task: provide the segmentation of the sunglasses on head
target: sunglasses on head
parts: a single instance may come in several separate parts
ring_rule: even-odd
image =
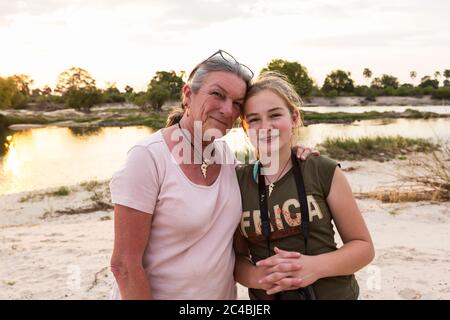
[[[250,79],[253,78],[254,74],[252,70],[247,66],[238,62],[232,55],[225,51],[220,49],[216,52],[204,60],[193,69],[189,76],[188,80],[191,80],[195,73],[201,65],[218,55],[220,55],[222,59],[233,64],[237,64],[241,67],[247,72],[250,77]]]

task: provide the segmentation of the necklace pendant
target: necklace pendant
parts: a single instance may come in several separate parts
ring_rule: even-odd
[[[274,188],[274,184],[272,183],[270,183],[268,187],[269,193],[269,198]]]
[[[206,180],[207,170],[208,167],[210,165],[208,164],[203,161],[202,165],[201,166],[201,170],[202,174]]]

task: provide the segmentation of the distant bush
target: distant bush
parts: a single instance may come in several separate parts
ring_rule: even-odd
[[[322,151],[322,152],[337,160],[356,160],[371,159],[379,161],[382,161],[395,158],[400,154],[406,154],[412,152],[431,152],[439,149],[439,145],[421,138],[415,139],[407,138],[399,136],[391,137],[362,137],[358,139],[348,138],[328,138],[318,146]]]
[[[325,97],[334,98],[338,96],[338,91],[334,89],[327,92],[324,92],[324,95]]]
[[[68,187],[67,187],[64,186],[60,187],[55,191],[52,193],[52,195],[57,196],[66,196],[70,194],[70,191]]]
[[[126,101],[126,94],[122,94],[116,87],[111,87],[102,92],[101,97],[101,102],[106,103],[121,103]]]
[[[433,99],[450,99],[450,87],[442,87],[432,92],[431,95]]]
[[[387,96],[395,96],[397,95],[397,91],[396,88],[388,86],[384,90],[384,94]]]
[[[92,106],[101,102],[101,94],[96,88],[89,87],[83,88],[78,89],[72,88],[68,90],[68,91],[64,93],[63,97],[67,106],[71,108],[76,108],[74,109],[85,111],[89,111]]]
[[[144,108],[147,106],[148,102],[148,98],[146,93],[144,92],[140,92],[138,93],[134,93],[132,94],[130,99],[132,102],[133,103],[140,107]]]
[[[17,109],[24,108],[29,100],[26,95],[19,91],[14,81],[11,77],[7,78],[0,78],[0,109],[10,109],[12,108]]]

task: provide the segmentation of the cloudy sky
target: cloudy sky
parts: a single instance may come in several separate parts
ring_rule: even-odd
[[[116,82],[120,90],[127,84],[139,89],[144,89],[156,70],[189,70],[220,47],[257,72],[275,57],[297,61],[306,66],[311,76],[321,85],[326,74],[337,68],[349,71],[357,82],[364,83],[362,69],[369,66],[375,76],[387,73],[397,76],[402,82],[410,81],[409,72],[416,69],[419,78],[426,74],[432,75],[437,70],[450,69],[450,1],[446,0],[278,0],[274,1],[260,0],[126,0],[0,0],[0,77],[22,72],[31,76],[39,87],[45,84],[54,86],[59,73],[73,65],[87,69],[96,80],[99,87],[104,87],[106,82]]]

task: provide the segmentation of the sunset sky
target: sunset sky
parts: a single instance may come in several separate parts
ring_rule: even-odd
[[[224,1],[206,0],[177,1],[173,0],[0,0],[0,76],[8,76],[17,73],[29,74],[39,87],[48,84],[53,87],[60,72],[72,66],[77,66],[88,70],[97,81],[97,87],[104,87],[106,82],[116,82],[119,90],[128,84],[139,90],[144,89],[156,70],[190,71],[196,64],[221,47],[231,53],[239,60],[257,72],[273,58],[295,60],[306,66],[311,76],[321,85],[327,73],[338,68],[351,72],[357,83],[367,83],[362,76],[362,68],[369,67],[376,76],[386,73],[396,76],[403,82],[411,82],[409,72],[414,69],[418,74],[417,78],[450,68],[450,0],[380,0],[376,1],[326,0],[279,0],[275,1],[233,0]]]

